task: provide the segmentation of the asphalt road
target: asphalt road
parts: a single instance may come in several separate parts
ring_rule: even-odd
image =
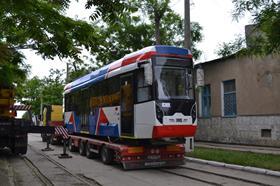
[[[174,168],[134,170],[124,171],[120,165],[104,165],[99,159],[88,159],[76,153],[68,153],[73,157],[69,159],[59,159],[58,157],[62,152],[62,146],[50,146],[55,150],[45,152],[41,151],[47,145],[41,141],[40,135],[34,134],[29,134],[29,146],[28,153],[24,156],[13,156],[6,152],[0,153],[0,185],[76,185],[83,185],[126,186],[164,186],[168,185],[172,186],[201,185],[280,185],[280,177],[271,176],[251,173],[239,170],[230,169],[223,167],[219,167],[187,161],[186,165]]]

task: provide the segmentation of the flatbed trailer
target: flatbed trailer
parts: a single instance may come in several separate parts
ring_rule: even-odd
[[[121,164],[124,169],[137,169],[141,168],[164,167],[171,167],[180,165],[184,164],[184,156],[185,152],[184,141],[183,139],[172,141],[152,141],[150,140],[142,141],[127,140],[112,142],[117,139],[106,138],[94,139],[90,137],[81,136],[77,135],[69,135],[69,149],[71,152],[78,151],[82,155],[88,158],[92,158],[100,156],[101,160],[104,164],[110,164],[114,162]]]

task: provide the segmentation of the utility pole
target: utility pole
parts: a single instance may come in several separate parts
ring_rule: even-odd
[[[68,83],[69,77],[69,64],[70,63],[66,62],[66,81],[65,79],[66,83]]]
[[[184,47],[190,49],[191,47],[191,36],[190,19],[190,0],[183,0],[185,1],[184,10],[185,8],[184,21],[184,33],[185,31]]]

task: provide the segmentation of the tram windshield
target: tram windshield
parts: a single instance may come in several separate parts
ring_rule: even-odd
[[[159,100],[176,99],[193,99],[193,87],[192,78],[192,65],[191,61],[184,61],[179,59],[171,58],[157,57],[156,60],[155,71],[154,69],[156,85],[157,93],[157,97]]]

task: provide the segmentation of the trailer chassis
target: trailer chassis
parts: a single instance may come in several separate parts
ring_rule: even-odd
[[[181,165],[185,163],[184,155],[185,151],[184,143],[170,143],[170,142],[141,145],[137,144],[125,144],[118,142],[112,142],[109,137],[108,140],[100,139],[95,139],[88,137],[77,135],[70,134],[69,137],[69,150],[73,152],[78,151],[81,155],[86,156],[89,158],[100,157],[101,161],[105,164],[110,164],[114,162],[121,164],[124,169],[137,169],[159,167],[171,167]]]

